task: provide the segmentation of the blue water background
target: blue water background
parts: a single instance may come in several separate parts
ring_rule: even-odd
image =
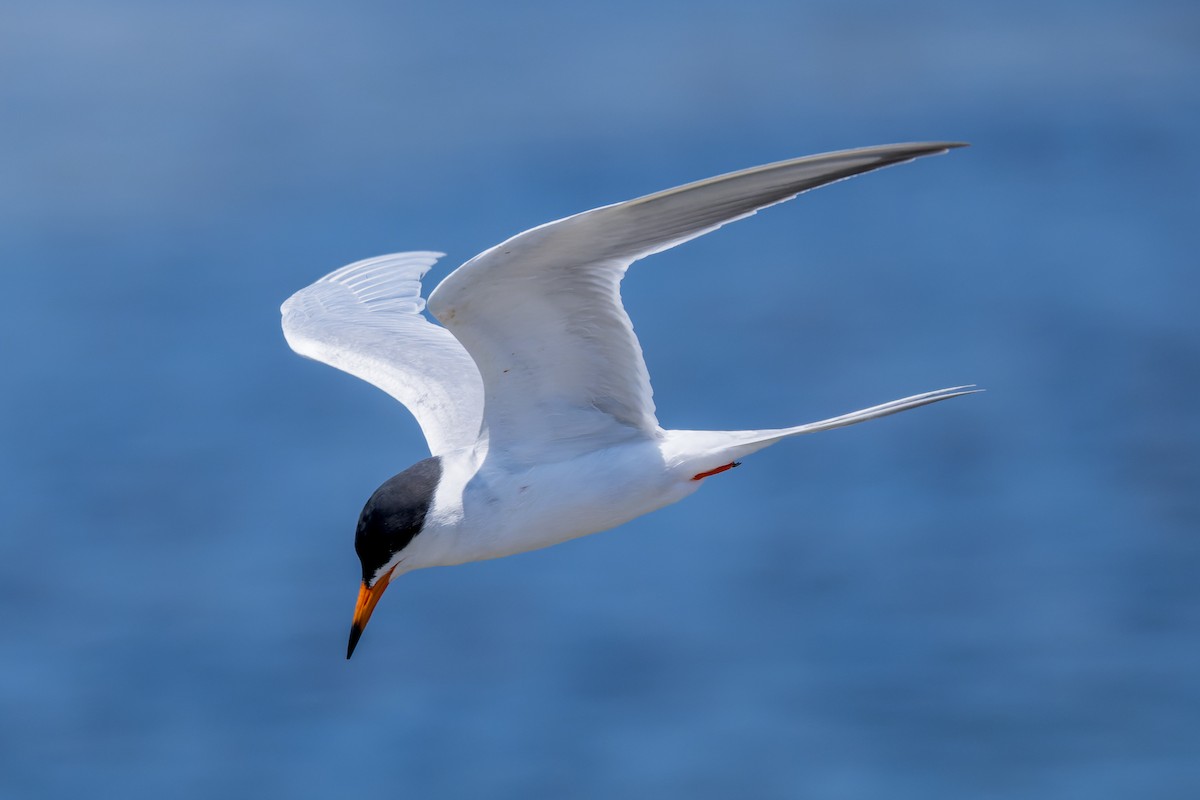
[[[1196,798],[1200,791],[1200,7],[1194,2],[529,2],[49,2],[6,4],[0,28],[0,331],[4,370],[0,407],[0,787],[1,797],[840,798]],[[382,480],[425,454],[416,423],[380,391],[289,352],[277,327],[279,302],[325,272],[359,258],[404,249],[446,250],[431,279],[510,234],[559,216],[737,168],[829,149],[944,137],[973,147],[822,189],[634,267],[624,287],[667,427],[716,429],[792,425],[938,387],[975,381],[988,393],[858,427],[789,442],[756,456],[688,501],[604,534],[517,558],[410,574],[389,590],[352,663],[342,657],[359,572],[351,541],[360,504]]]

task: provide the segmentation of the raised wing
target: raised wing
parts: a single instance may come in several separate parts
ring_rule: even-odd
[[[377,386],[406,406],[419,422],[432,454],[436,455],[474,444],[479,436],[483,412],[483,385],[473,360],[450,332],[429,322],[422,315],[421,278],[443,253],[409,252],[382,256],[350,264],[327,275],[289,298],[282,306],[282,326],[286,340],[297,353],[335,367]]]
[[[430,296],[430,312],[459,338],[479,368],[486,391],[486,423],[492,452],[501,451],[518,460],[545,460],[629,438],[659,435],[649,378],[638,341],[620,299],[619,284],[627,268],[638,259],[669,248],[816,187],[868,171],[961,146],[954,143],[917,143],[872,147],[794,159],[732,173],[578,214],[528,230],[473,258],[449,275]]]

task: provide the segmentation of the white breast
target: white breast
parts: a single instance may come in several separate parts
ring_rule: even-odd
[[[478,458],[478,454],[466,453],[447,456],[443,478],[422,532],[414,541],[404,565],[407,569],[454,564],[500,557],[541,548],[611,528],[682,499],[700,487],[663,458],[660,441],[640,439],[566,460],[528,466],[506,464],[502,458]]]

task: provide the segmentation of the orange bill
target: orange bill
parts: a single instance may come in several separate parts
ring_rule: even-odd
[[[389,584],[394,568],[378,579],[373,586],[368,587],[365,582],[361,585],[354,613],[346,657],[348,660],[352,655],[361,636],[379,600]]]

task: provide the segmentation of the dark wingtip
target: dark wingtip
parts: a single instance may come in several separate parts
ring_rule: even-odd
[[[346,658],[348,661],[351,657],[363,632],[363,629],[357,625],[352,625],[347,650]]]
[[[932,155],[943,154],[955,149],[969,147],[969,143],[958,141],[942,141],[938,142],[923,143],[924,150],[917,156],[924,155]]]

